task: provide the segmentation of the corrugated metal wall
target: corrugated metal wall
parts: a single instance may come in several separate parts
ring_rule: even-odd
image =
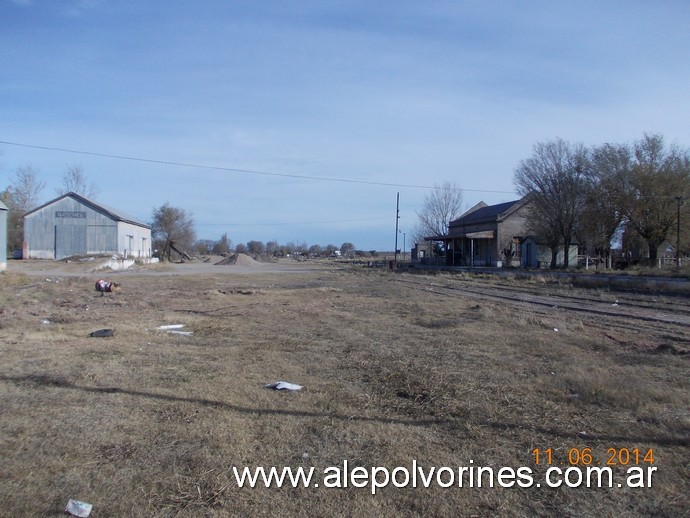
[[[118,222],[118,245],[119,253],[125,257],[138,258],[151,257],[151,233],[150,229],[129,223],[123,222]]]
[[[150,229],[117,221],[69,196],[60,199],[27,215],[24,222],[24,235],[27,258],[59,259],[77,255],[100,254],[126,254],[131,256],[130,239],[121,233],[124,232],[137,238],[135,244],[141,245],[143,237],[148,237],[148,244],[150,248]],[[143,252],[135,257],[144,256]]]

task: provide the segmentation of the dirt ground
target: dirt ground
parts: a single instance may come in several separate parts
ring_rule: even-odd
[[[489,279],[480,275],[399,272],[333,263],[276,263],[245,266],[196,262],[147,266],[114,273],[83,262],[10,261],[0,285],[0,516],[60,516],[69,498],[93,503],[92,516],[562,516],[690,516],[690,338],[688,297],[586,290],[550,282]],[[315,469],[310,487],[239,486],[234,473],[247,467]],[[578,473],[593,467],[611,468],[613,487],[573,483]],[[122,283],[122,292],[100,296],[93,287],[99,277]],[[381,483],[386,468],[395,477],[373,494],[371,476],[361,488],[355,486],[376,468]],[[570,477],[557,488],[544,483],[549,468],[568,471]],[[299,392],[270,391],[265,384],[284,380],[304,386]],[[631,469],[640,469],[650,487],[629,487]],[[350,476],[338,481],[324,479],[337,468]],[[89,337],[99,329],[114,329],[114,337]],[[532,481],[509,474],[529,467]],[[183,324],[180,335],[158,327]],[[437,472],[426,488],[422,479],[433,467]]]
[[[120,275],[129,276],[151,276],[215,274],[229,274],[234,275],[299,272],[310,272],[328,267],[329,263],[288,261],[274,262],[266,262],[252,261],[247,263],[243,262],[236,264],[217,264],[225,259],[220,256],[207,256],[203,260],[137,265],[122,271],[115,271],[110,268],[105,267],[107,260],[102,258],[93,260],[55,261],[27,260],[9,262],[8,272],[33,276],[50,275],[69,277],[77,277],[86,275],[105,276],[115,278]]]

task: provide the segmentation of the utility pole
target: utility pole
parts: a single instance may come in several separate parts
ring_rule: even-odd
[[[398,252],[398,235],[399,213],[399,192],[397,193],[396,210],[396,218],[395,241],[395,245],[394,264],[394,268],[398,267],[397,266]]]
[[[682,196],[677,196],[675,197],[677,204],[677,229],[676,252],[676,266],[679,271],[681,265],[680,252],[680,209]]]

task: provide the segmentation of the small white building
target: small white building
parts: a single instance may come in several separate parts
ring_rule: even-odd
[[[60,259],[73,256],[103,254],[114,254],[127,258],[151,258],[151,227],[118,210],[93,201],[71,191],[29,212],[24,217],[24,230],[23,257],[27,259]]]

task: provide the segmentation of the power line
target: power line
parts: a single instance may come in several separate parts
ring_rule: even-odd
[[[365,218],[341,220],[333,220],[293,222],[253,223],[197,223],[196,226],[215,226],[238,227],[263,226],[276,226],[299,225],[326,224],[346,223],[370,221],[378,221],[388,219],[383,217],[377,217],[375,218]]]
[[[0,140],[0,144],[19,147],[91,156],[103,158],[107,158],[181,167],[187,167],[201,169],[258,175],[321,181],[396,187],[424,189],[434,189],[434,186],[367,181],[332,177],[323,177],[273,172],[217,166],[144,158],[87,151],[45,146],[22,143]],[[459,190],[469,192],[504,194],[516,194],[512,191],[486,190],[462,188]]]

